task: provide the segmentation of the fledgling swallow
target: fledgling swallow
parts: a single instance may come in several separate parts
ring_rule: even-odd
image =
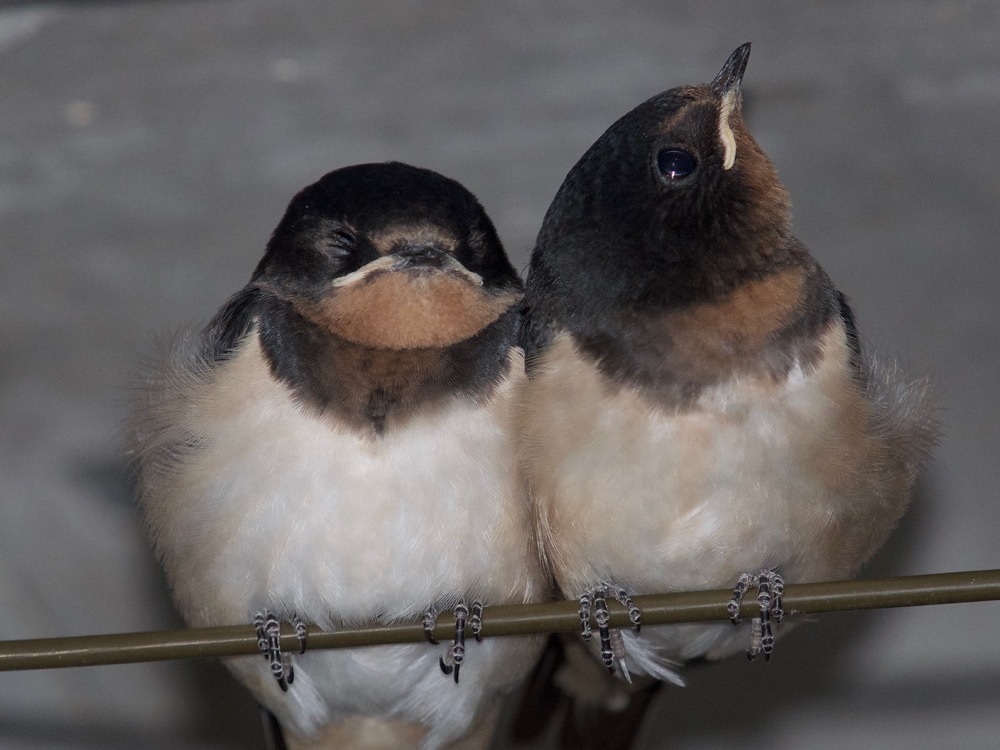
[[[852,577],[883,543],[907,507],[915,477],[936,435],[925,381],[909,381],[891,364],[860,344],[849,304],[790,229],[790,202],[774,168],[748,131],[741,111],[741,84],[751,45],[740,46],[709,85],[675,87],[646,101],[613,124],[573,167],[549,207],[529,264],[521,339],[529,367],[522,416],[522,458],[536,507],[537,528],[545,561],[563,592],[580,598],[584,635],[589,636],[591,611],[600,631],[600,653],[608,669],[620,668],[678,682],[676,667],[694,658],[722,658],[750,645],[748,654],[771,653],[783,581],[806,582]],[[607,599],[617,599],[628,607],[637,632],[642,614],[631,603],[631,595],[735,587],[730,611],[738,622],[739,601],[747,590],[758,587],[761,616],[735,629],[729,622],[643,628],[641,634],[607,628]]]
[[[523,479],[517,469],[513,395],[525,372],[515,330],[522,287],[491,222],[473,195],[458,183],[431,171],[397,163],[359,165],[333,171],[294,197],[247,286],[230,299],[200,335],[177,343],[164,365],[150,378],[132,430],[139,495],[154,546],[183,617],[194,627],[255,622],[266,657],[228,658],[227,667],[276,718],[292,747],[404,747],[485,746],[498,695],[525,675],[542,644],[539,638],[492,639],[477,645],[465,661],[464,630],[477,634],[483,604],[524,603],[545,597]],[[423,644],[306,652],[291,662],[278,646],[279,622],[290,621],[304,638],[306,622],[328,628],[420,618],[432,629],[435,611],[456,611],[456,640],[447,651]]]

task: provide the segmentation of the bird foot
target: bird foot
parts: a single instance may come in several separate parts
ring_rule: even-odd
[[[438,645],[439,641],[434,637],[434,631],[436,627],[438,616],[438,610],[432,605],[424,614],[422,623],[425,636],[431,645]]]
[[[271,672],[282,691],[286,692],[294,680],[294,669],[289,655],[282,652],[280,641],[281,622],[269,609],[265,608],[256,613],[253,618],[258,642],[258,647],[264,657],[269,663]],[[289,621],[293,628],[299,643],[299,654],[303,654],[306,648],[307,638],[307,627],[297,614],[293,613]]]
[[[783,617],[782,601],[784,582],[780,574],[771,569],[763,569],[756,574],[744,573],[739,577],[730,600],[726,608],[734,625],[740,623],[740,607],[744,596],[748,590],[754,587],[758,588],[757,603],[761,613],[751,621],[751,639],[746,654],[751,661],[763,652],[766,661],[770,658],[774,645],[774,636],[772,630],[772,622],[779,625]]]
[[[452,644],[444,655],[440,657],[439,664],[441,671],[446,675],[453,675],[455,683],[459,682],[460,668],[465,658],[465,631],[467,624],[477,642],[481,642],[482,620],[483,605],[478,601],[473,601],[470,607],[463,598],[454,609],[455,625],[455,632]],[[433,606],[424,614],[423,625],[425,635],[432,644],[439,644],[433,635],[438,615],[437,611]]]
[[[641,631],[641,612],[623,587],[602,584],[584,592],[580,599],[581,636],[586,642],[592,638],[591,611],[599,632],[601,658],[611,674],[615,673],[615,664],[619,666],[626,681],[632,682],[625,658],[625,649],[624,640],[620,629],[613,629],[609,627],[610,615],[606,601],[612,595],[627,609],[631,623],[637,633]]]

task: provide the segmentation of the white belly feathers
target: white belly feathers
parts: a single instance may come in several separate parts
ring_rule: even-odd
[[[282,602],[270,601],[269,607],[294,611],[321,623],[330,619],[368,620],[375,611],[389,618],[412,617],[445,594],[477,596],[492,600],[522,597],[529,584],[528,545],[523,532],[527,511],[519,476],[513,470],[514,432],[508,428],[510,380],[486,404],[474,406],[460,399],[428,416],[420,416],[386,441],[368,440],[292,404],[289,392],[271,378],[255,336],[251,336],[230,361],[218,367],[229,370],[224,377],[210,376],[187,392],[173,429],[197,436],[201,446],[187,461],[168,493],[149,493],[157,502],[148,508],[148,518],[172,555],[165,561],[181,607],[196,622],[242,622],[266,601],[266,592],[281,592]],[[498,590],[490,584],[501,566],[520,566],[521,591]],[[206,596],[215,600],[210,617],[198,615]],[[414,587],[412,575],[395,574],[416,569],[427,572]],[[245,585],[231,586],[235,574]]]
[[[145,474],[146,515],[180,609],[192,625],[251,624],[253,613],[265,606],[286,618],[292,613],[322,626],[419,617],[429,606],[452,607],[462,596],[492,604],[538,600],[542,591],[525,490],[515,462],[516,431],[511,427],[513,387],[523,375],[523,363],[512,361],[511,375],[486,402],[477,405],[461,398],[416,418],[384,440],[366,439],[292,403],[290,393],[270,375],[255,335],[249,336],[230,360],[199,376],[196,368],[174,369],[160,402],[149,411],[151,452],[173,444],[196,446],[181,449],[181,471],[164,460]],[[308,653],[295,659],[296,681],[288,693],[282,695],[260,656],[230,660],[229,667],[273,709],[284,726],[304,735],[354,714],[379,715],[431,726],[425,745],[431,748],[464,732],[487,698],[530,669],[542,639],[493,639],[471,644],[460,687],[441,674],[436,662],[445,647],[426,644]]]
[[[658,407],[634,389],[624,387],[614,392],[593,363],[585,362],[568,335],[555,343],[530,382],[532,411],[527,415],[522,455],[532,483],[542,544],[560,586],[571,597],[600,580],[612,580],[637,593],[729,587],[741,572],[776,566],[795,567],[795,577],[824,578],[850,574],[827,555],[809,555],[822,528],[859,512],[854,504],[859,486],[869,481],[867,449],[871,446],[867,406],[845,363],[850,351],[839,326],[825,334],[822,360],[808,373],[795,366],[783,383],[760,379],[736,379],[708,388],[692,406],[670,411]]]

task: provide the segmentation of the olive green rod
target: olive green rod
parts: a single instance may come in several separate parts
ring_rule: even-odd
[[[0,671],[105,665],[199,657],[223,657],[259,653],[254,627],[243,625],[182,630],[7,641],[0,641]],[[1000,570],[983,570],[890,578],[786,585],[782,605],[787,616],[842,611],[1000,600]],[[482,637],[577,631],[580,626],[577,601],[558,601],[540,604],[485,607],[483,617]],[[726,607],[732,590],[718,590],[633,597],[641,610],[643,626],[729,619]],[[371,624],[328,632],[309,626],[308,649],[338,648],[418,642],[426,640],[421,623]],[[434,635],[444,643],[454,631],[453,615],[441,613]],[[612,626],[629,627],[627,612],[620,604],[609,600]],[[293,654],[299,647],[290,625],[282,625],[281,646]],[[755,591],[751,590],[744,599],[740,615],[748,618],[756,614]]]

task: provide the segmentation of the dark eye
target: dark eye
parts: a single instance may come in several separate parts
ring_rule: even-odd
[[[335,229],[330,233],[331,241],[334,243],[343,247],[352,247],[356,240],[356,236],[354,232],[348,228],[344,227]]]
[[[329,254],[335,257],[348,254],[354,246],[356,242],[356,236],[351,229],[343,225],[337,224],[322,227],[319,242],[324,250]]]
[[[658,153],[657,164],[661,175],[668,180],[679,179],[689,175],[696,169],[696,161],[690,153],[677,149],[666,149]]]

